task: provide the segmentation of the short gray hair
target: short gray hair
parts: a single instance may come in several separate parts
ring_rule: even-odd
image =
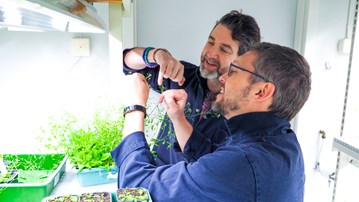
[[[249,51],[255,51],[257,55],[257,59],[255,60],[253,65],[257,73],[264,76],[274,83],[275,87],[275,91],[273,97],[273,104],[268,108],[279,116],[290,120],[295,117],[304,105],[310,95],[311,87],[311,74],[310,67],[305,58],[296,51],[287,47],[269,43],[263,42],[250,48]],[[253,77],[252,79],[257,80],[258,78]]]

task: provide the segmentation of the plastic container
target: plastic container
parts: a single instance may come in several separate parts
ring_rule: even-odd
[[[80,172],[76,174],[79,184],[82,186],[91,186],[100,184],[104,184],[114,182],[118,181],[117,180],[117,174],[118,172],[117,167],[112,167],[110,171],[108,171],[105,169],[99,168],[85,169]]]
[[[65,172],[65,165],[68,157],[64,154],[4,154],[4,160],[11,163],[7,166],[19,171],[17,182],[8,183],[4,183],[0,184],[0,201],[8,202],[31,201],[41,201],[44,197],[49,196],[61,177]]]
[[[119,189],[116,191],[115,196],[111,196],[116,199],[115,202],[127,202],[131,201],[142,202],[152,202],[152,199],[148,190],[148,189],[141,187],[137,187],[133,188],[125,188]],[[143,200],[141,200],[135,197],[137,199],[130,199],[133,198],[133,192],[135,196],[136,195],[146,196],[147,199]],[[124,200],[120,199],[119,195],[121,195],[121,194],[126,196]],[[143,192],[141,193],[140,193],[136,190],[140,190]]]
[[[108,192],[89,192],[85,193],[77,194],[73,194],[58,196],[49,196],[43,199],[41,202],[63,201],[66,199],[70,200],[70,198],[72,202],[89,201],[94,201],[109,202],[113,202],[112,193]]]
[[[17,182],[18,178],[19,171],[15,170],[11,170],[13,171],[10,171],[7,173],[8,177],[4,179],[0,180],[0,184],[6,183],[10,183]],[[1,171],[0,173],[1,175]]]

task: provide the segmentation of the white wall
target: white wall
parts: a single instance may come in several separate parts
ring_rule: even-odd
[[[37,151],[37,142],[35,138],[39,133],[39,129],[47,120],[49,116],[65,111],[77,113],[84,113],[94,109],[99,97],[107,97],[113,95],[111,80],[111,72],[109,66],[109,34],[89,34],[58,32],[17,32],[0,30],[0,129],[1,133],[0,146],[0,153],[29,153]],[[71,55],[71,39],[75,37],[88,37],[91,41],[91,57],[76,57]],[[108,8],[105,4],[97,7],[100,15],[104,16],[104,20],[108,23]]]
[[[328,0],[315,0],[309,2],[308,21],[306,37],[305,56],[311,65],[312,75],[312,90],[311,95],[307,103],[299,115],[298,124],[298,136],[300,140],[306,161],[306,174],[307,178],[306,201],[331,201],[332,197],[334,183],[328,181],[328,174],[335,173],[337,152],[332,150],[332,141],[334,136],[340,136],[342,120],[349,56],[338,52],[337,47],[338,41],[346,37],[346,30],[348,6],[349,0],[342,1]],[[325,131],[327,138],[323,140],[320,137],[319,130]],[[317,159],[320,163],[319,171],[314,169]],[[342,201],[343,199],[336,201]]]
[[[248,14],[255,17],[261,29],[263,41],[269,41],[292,47],[293,47],[296,10],[297,0],[273,0],[269,1],[253,0],[249,1],[243,0],[194,0],[150,0],[136,0],[137,6],[137,46],[143,46],[166,47],[176,58],[198,64],[201,52],[210,32],[218,19],[226,13],[232,10],[243,10],[243,13]]]

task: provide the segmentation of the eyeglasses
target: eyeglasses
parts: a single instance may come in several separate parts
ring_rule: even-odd
[[[254,72],[252,72],[239,66],[235,65],[232,63],[231,63],[229,68],[228,69],[228,73],[227,71],[228,76],[231,76],[233,72],[232,67],[234,67],[243,71],[247,72],[260,78],[266,82],[271,82],[270,80],[265,77],[258,74]]]

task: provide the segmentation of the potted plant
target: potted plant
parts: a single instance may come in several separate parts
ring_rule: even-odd
[[[88,193],[77,194],[73,194],[58,196],[53,196],[47,197],[42,200],[42,202],[112,202],[112,195],[108,192],[86,192]]]
[[[126,188],[118,189],[116,192],[116,196],[118,201],[121,202],[150,202],[152,201],[148,191],[147,189],[139,187],[134,187],[136,188]]]
[[[48,197],[42,200],[42,202],[78,202],[79,198],[79,196],[77,195],[62,195],[64,196]]]
[[[80,185],[87,186],[117,181],[117,168],[111,156],[110,152],[119,144],[122,139],[122,132],[125,120],[123,113],[124,106],[119,103],[112,105],[104,105],[106,106],[98,109],[89,116],[81,116],[66,112],[57,116],[51,116],[46,126],[41,128],[41,134],[38,139],[46,149],[52,152],[65,153],[68,155],[69,161],[73,168],[77,168],[77,177]],[[153,107],[149,105],[145,125],[146,134],[150,144],[156,144],[156,139],[151,136],[155,133],[162,120],[159,114],[163,114],[164,109],[157,105]]]
[[[95,202],[112,202],[112,197],[110,193],[108,192],[90,192],[88,193],[82,193],[80,196],[80,202],[90,202],[88,201]]]
[[[122,139],[122,133],[124,118],[121,114],[123,113],[123,106],[119,104],[103,109],[98,109],[89,117],[82,117],[66,112],[60,115],[59,117],[51,116],[47,127],[41,127],[42,133],[38,138],[47,149],[48,150],[68,154],[69,161],[73,168],[77,169],[77,175],[80,185],[85,186],[107,183],[116,181],[116,177],[117,169],[110,153],[119,143]]]

